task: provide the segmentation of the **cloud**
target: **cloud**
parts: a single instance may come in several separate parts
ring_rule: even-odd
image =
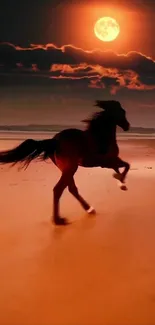
[[[112,51],[102,51],[98,49],[89,51],[74,47],[73,45],[65,45],[60,48],[53,44],[41,45],[37,45],[31,44],[30,48],[24,48],[8,43],[0,43],[0,72],[21,73],[29,72],[40,76],[41,74],[53,79],[80,80],[86,80],[88,87],[101,88],[109,88],[112,94],[116,93],[119,89],[124,88],[139,90],[151,90],[155,89],[155,61],[151,58],[139,52],[132,51],[126,54],[118,54]]]

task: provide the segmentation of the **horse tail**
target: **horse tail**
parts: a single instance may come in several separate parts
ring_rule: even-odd
[[[40,160],[44,161],[54,154],[54,152],[56,148],[56,139],[52,138],[54,139],[48,139],[37,141],[38,140],[28,139],[26,140],[16,147],[10,150],[6,151],[1,151],[0,154],[0,164],[12,164],[12,167],[13,166],[18,163],[22,164],[21,168],[27,168],[31,162],[33,160],[37,158]]]

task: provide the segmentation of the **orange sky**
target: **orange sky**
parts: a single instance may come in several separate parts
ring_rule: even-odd
[[[151,35],[153,31],[151,31],[150,18],[151,12],[142,11],[140,7],[136,10],[132,10],[126,7],[120,6],[112,6],[109,1],[109,6],[91,4],[93,5],[85,4],[67,4],[67,11],[63,5],[63,4],[56,9],[56,14],[58,14],[61,22],[59,26],[59,37],[55,37],[57,45],[67,44],[71,44],[77,47],[81,47],[86,50],[91,50],[95,48],[100,48],[101,50],[110,49],[119,53],[126,53],[132,50],[141,52],[147,55],[154,56],[154,52],[153,39]],[[112,42],[103,42],[96,38],[94,31],[94,24],[100,17],[109,16],[116,19],[120,26],[120,34],[116,40]],[[50,38],[50,32],[52,35],[52,29],[53,23],[46,33],[46,37]],[[46,17],[50,20],[50,16]]]

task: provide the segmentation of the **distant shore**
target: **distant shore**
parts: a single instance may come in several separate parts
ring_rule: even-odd
[[[82,123],[74,124],[53,124],[49,125],[45,124],[41,125],[42,124],[15,125],[0,125],[0,133],[3,132],[58,132],[64,129],[71,128],[76,128],[85,129],[85,124],[81,122]],[[142,134],[146,135],[151,134],[155,135],[155,128],[150,128],[134,126],[131,126],[129,132],[128,130],[128,134]],[[118,128],[117,130],[118,134],[124,134],[124,132],[122,129]]]

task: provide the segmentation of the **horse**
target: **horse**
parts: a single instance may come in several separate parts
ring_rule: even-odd
[[[81,130],[77,128],[71,128],[65,129],[57,133],[53,138],[41,140],[28,139],[24,141],[16,147],[12,149],[0,152],[0,164],[10,164],[13,166],[20,162],[20,168],[24,168],[26,169],[33,159],[37,159],[43,161],[49,159],[58,167],[61,172],[61,177],[53,189],[53,217],[52,219],[55,225],[64,225],[68,224],[68,220],[60,216],[59,209],[60,198],[65,188],[68,188],[69,192],[77,199],[86,212],[91,213],[95,213],[95,209],[87,202],[84,199],[80,194],[74,180],[74,176],[80,166],[87,168],[97,167],[114,169],[115,173],[112,176],[120,182],[122,190],[126,190],[125,181],[126,176],[130,168],[130,164],[119,157],[119,150],[116,139],[116,131],[117,125],[125,131],[129,131],[130,125],[126,117],[126,112],[119,101],[112,100],[106,101],[96,100],[94,106],[98,107],[102,110],[93,114],[89,119],[83,120],[86,124],[85,130]],[[123,167],[124,169],[122,173],[118,169]]]

